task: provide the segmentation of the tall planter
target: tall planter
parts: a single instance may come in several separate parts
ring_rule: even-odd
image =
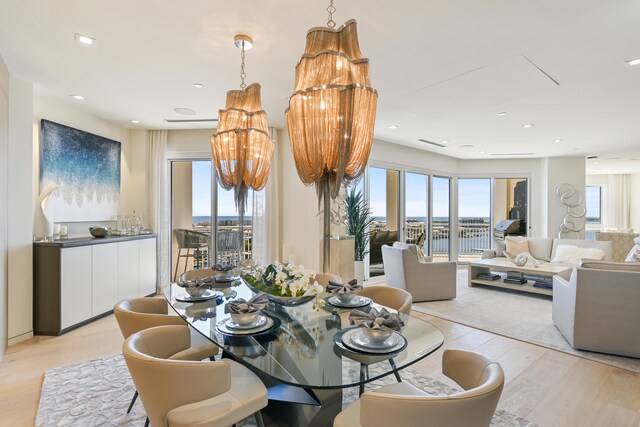
[[[354,261],[354,274],[355,278],[358,282],[358,284],[362,286],[364,281],[364,261],[360,261],[356,260],[358,261]]]
[[[362,284],[364,280],[364,260],[368,252],[369,236],[369,228],[372,222],[369,209],[361,191],[356,191],[353,187],[345,199],[347,217],[348,233],[354,236],[355,244],[355,255],[354,272],[359,284]]]

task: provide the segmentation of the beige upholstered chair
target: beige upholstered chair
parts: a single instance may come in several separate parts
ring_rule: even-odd
[[[443,352],[443,373],[461,386],[465,391],[446,396],[432,396],[405,382],[384,386],[372,392],[364,393],[359,400],[353,403],[336,417],[333,427],[365,427],[401,425],[405,427],[482,427],[489,426],[498,403],[504,384],[504,374],[500,365],[474,352],[450,349]]]
[[[121,301],[114,306],[114,313],[119,326],[125,340],[131,335],[142,330],[158,326],[169,325],[176,325],[185,326],[185,322],[181,317],[168,315],[168,308],[167,303],[163,298],[151,297],[144,297]],[[218,348],[212,343],[203,339],[201,344],[195,346],[183,349],[178,353],[170,355],[172,359],[199,361],[206,358],[212,359],[218,352]],[[126,413],[130,412],[138,396],[138,392],[136,390]]]
[[[451,299],[456,297],[456,262],[437,262],[422,261],[416,245],[397,243],[392,246],[383,245],[382,250],[386,280],[387,285],[405,290],[411,294],[414,302],[418,302]]]
[[[637,328],[640,323],[640,263],[625,262],[621,263],[583,260],[580,266],[573,269],[569,281],[554,275],[552,311],[553,322],[572,347],[579,349],[614,354],[631,357],[640,358],[640,335]]]
[[[165,426],[178,427],[196,426],[205,427],[227,427],[253,414],[259,427],[264,425],[259,411],[266,406],[268,401],[266,388],[258,377],[245,367],[230,360],[207,362],[170,360],[171,355],[182,352],[190,347],[190,332],[188,326],[162,326],[141,331],[130,336],[123,345],[123,352],[125,360],[152,426],[157,427]]]
[[[410,314],[412,303],[412,295],[405,290],[393,287],[381,285],[373,285],[362,288],[357,294],[371,298],[374,302],[388,307],[397,310],[402,313]]]
[[[338,283],[342,283],[342,279],[339,275],[331,273],[320,273],[316,274],[315,279],[322,287],[326,289],[329,281],[335,282]]]

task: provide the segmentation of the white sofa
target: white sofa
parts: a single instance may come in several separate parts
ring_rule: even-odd
[[[575,239],[540,238],[527,238],[529,246],[530,254],[541,263],[550,263],[556,254],[557,247],[561,245],[570,245],[582,248],[596,248],[601,249],[604,253],[604,261],[611,261],[613,255],[612,242],[608,241],[579,240]],[[482,254],[482,259],[487,259],[496,258],[498,255],[496,250],[485,250]],[[573,267],[578,264],[555,263],[554,264]]]
[[[640,288],[640,263],[627,263],[583,261],[579,267],[573,269],[569,281],[559,276],[554,276],[552,311],[555,325],[573,348],[640,358]]]
[[[411,294],[414,302],[418,302],[451,299],[456,297],[456,262],[432,262],[423,259],[416,245],[396,242],[394,246],[382,245],[382,254],[387,285],[405,290]]]

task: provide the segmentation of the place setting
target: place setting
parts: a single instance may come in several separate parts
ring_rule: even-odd
[[[385,355],[399,352],[405,349],[407,345],[407,340],[400,332],[405,325],[398,314],[390,312],[385,308],[378,309],[371,307],[363,309],[355,309],[350,312],[349,319],[352,326],[335,334],[334,343],[343,350],[373,355]]]
[[[180,288],[184,289],[185,293],[181,295],[174,296],[174,300],[181,302],[201,302],[220,298],[224,296],[223,292],[217,290],[211,289],[211,282],[203,278],[196,278],[196,279],[177,282],[177,284]]]
[[[326,303],[333,307],[342,308],[360,308],[369,306],[372,302],[370,298],[359,295],[357,293],[362,287],[355,278],[353,280],[344,283],[340,283],[329,281],[327,285],[326,291],[332,295],[325,299]]]
[[[248,300],[241,298],[227,302],[225,306],[225,312],[231,316],[216,325],[217,331],[224,335],[231,336],[249,336],[263,334],[267,333],[280,326],[280,320],[265,315],[260,312],[268,305],[268,300],[267,295],[263,293],[258,293]]]

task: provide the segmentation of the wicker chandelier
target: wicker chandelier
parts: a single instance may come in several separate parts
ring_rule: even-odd
[[[332,0],[328,8],[329,16],[327,27],[312,28],[307,33],[305,50],[297,66],[294,93],[290,98],[286,116],[292,150],[298,174],[304,185],[315,185],[319,201],[324,203],[325,270],[328,256],[329,220],[330,199],[336,199],[341,185],[357,179],[365,170],[371,149],[377,104],[377,91],[371,87],[369,60],[363,57],[358,44],[356,20],[350,20],[336,30],[332,15],[336,11]]]
[[[234,189],[234,196],[240,219],[240,233],[243,234],[243,224],[249,188],[258,191],[264,188],[269,175],[274,146],[269,134],[266,114],[261,105],[260,85],[256,83],[246,86],[245,81],[245,51],[252,48],[252,39],[245,35],[237,35],[234,40],[236,47],[241,48],[241,79],[240,90],[232,90],[227,92],[225,109],[219,110],[217,131],[211,136],[212,157],[219,184],[226,190]]]

